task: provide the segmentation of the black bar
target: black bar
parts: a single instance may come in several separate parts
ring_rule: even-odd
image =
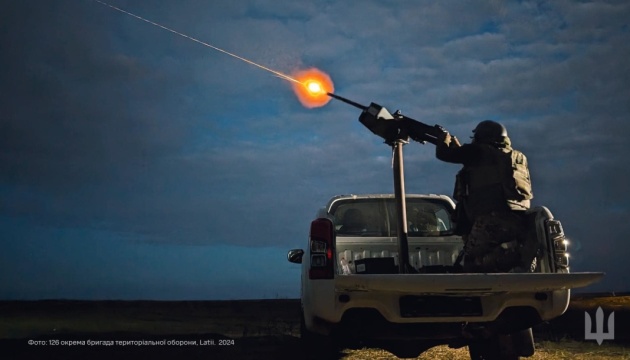
[[[327,92],[327,95],[331,97],[351,105],[358,108],[362,110],[366,110],[367,108],[366,106],[362,105],[350,100],[335,94]]]

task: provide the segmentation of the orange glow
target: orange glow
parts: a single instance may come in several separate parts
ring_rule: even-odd
[[[306,70],[298,72],[292,75],[300,83],[294,83],[293,88],[299,100],[305,107],[310,108],[319,107],[323,106],[329,102],[331,98],[326,93],[334,93],[334,88],[333,83],[329,76],[323,72],[314,68]]]

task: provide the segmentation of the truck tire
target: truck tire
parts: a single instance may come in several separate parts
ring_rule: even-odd
[[[509,349],[506,349],[502,344],[506,339],[502,336],[495,336],[488,339],[479,339],[469,344],[469,352],[471,360],[518,360],[519,356]]]
[[[427,348],[422,346],[422,345],[415,341],[399,341],[395,342],[391,342],[385,346],[383,348],[399,358],[405,359],[406,358],[417,358]]]
[[[533,356],[535,352],[535,348],[533,335],[532,328],[529,328],[512,334],[512,339],[514,351],[520,356],[527,357]]]
[[[529,357],[533,355],[535,351],[532,329],[528,328],[508,335],[496,335],[488,339],[480,339],[469,344],[469,353],[472,360],[518,360],[520,356]]]
[[[311,332],[306,327],[303,311],[301,315],[300,334],[302,346],[303,354],[302,358],[305,359],[314,359],[312,360],[325,359],[336,360],[340,358],[342,354],[339,351],[339,349],[336,343],[331,337]]]

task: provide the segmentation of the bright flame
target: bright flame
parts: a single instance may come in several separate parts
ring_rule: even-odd
[[[293,74],[293,76],[298,82],[293,84],[294,90],[300,102],[306,107],[311,108],[324,106],[331,99],[326,93],[334,93],[334,86],[332,81],[328,75],[318,69],[313,68]]]
[[[309,92],[313,94],[317,94],[322,92],[322,86],[319,82],[313,81],[309,81],[306,85]]]

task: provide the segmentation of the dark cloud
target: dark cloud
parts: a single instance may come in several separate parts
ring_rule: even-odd
[[[246,246],[300,246],[305,239],[307,226],[316,209],[337,193],[392,192],[391,150],[358,123],[358,110],[334,101],[320,109],[304,109],[294,97],[287,82],[252,66],[91,1],[10,1],[0,15],[0,191],[0,216],[24,219],[44,227],[78,227],[108,232],[132,241],[166,244],[236,244]],[[630,110],[630,35],[627,23],[630,9],[626,2],[486,3],[437,2],[429,4],[377,2],[216,2],[192,1],[149,4],[117,0],[116,5],[284,73],[315,65],[332,75],[338,93],[364,104],[374,101],[424,122],[442,124],[463,140],[479,120],[493,118],[506,123],[515,146],[528,154],[534,178],[535,203],[548,206],[563,222],[574,243],[576,269],[607,270],[611,275],[610,287],[628,267],[621,261],[627,224],[630,176],[625,148]],[[451,193],[456,166],[436,162],[432,147],[410,144],[405,148],[408,192]]]

